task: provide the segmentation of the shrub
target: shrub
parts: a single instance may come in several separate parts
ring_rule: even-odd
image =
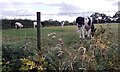
[[[104,29],[101,25],[99,29],[98,28],[95,34],[95,37],[91,39],[87,39],[81,40],[77,43],[71,47],[65,47],[64,40],[61,39],[61,43],[59,40],[54,39],[54,41],[59,41],[57,42],[52,42],[58,44],[54,47],[50,47],[46,48],[45,46],[44,50],[45,48],[45,59],[48,63],[47,67],[45,67],[49,70],[64,71],[69,70],[74,71],[85,70],[89,71],[90,70],[109,70],[118,70],[120,65],[117,63],[119,62],[118,57],[118,39],[114,37],[117,37],[117,34],[113,33],[110,27],[110,26],[107,25],[106,29],[105,27]]]

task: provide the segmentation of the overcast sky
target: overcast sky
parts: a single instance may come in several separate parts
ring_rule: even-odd
[[[88,12],[93,12],[102,11],[99,13],[105,13],[107,15],[111,15],[111,16],[116,13],[114,12],[102,12],[105,11],[118,11],[118,1],[120,1],[120,0],[0,0],[0,17],[3,18],[26,18],[35,20],[36,18],[36,12],[38,11],[42,13],[41,19],[42,21],[45,20],[51,19],[56,20],[63,21],[61,20],[66,20],[71,21],[75,20],[76,17],[81,16],[88,16],[92,14],[90,13],[85,13]],[[58,13],[66,13],[68,14],[63,14],[61,15]],[[70,14],[72,13],[80,13],[78,14]],[[50,15],[52,14],[59,14],[57,15]],[[43,15],[45,14],[51,14],[49,15]],[[32,16],[29,16],[30,15]]]

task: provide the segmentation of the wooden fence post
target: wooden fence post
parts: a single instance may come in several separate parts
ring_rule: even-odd
[[[41,31],[40,33],[41,29],[40,30],[41,26],[41,24],[40,26],[41,22],[41,13],[39,12],[37,12],[37,47],[40,51],[41,49]]]

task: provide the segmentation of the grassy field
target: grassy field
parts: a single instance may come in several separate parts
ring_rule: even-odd
[[[43,54],[48,58],[48,62],[50,62],[51,66],[47,65],[49,69],[62,69],[64,70],[65,68],[72,69],[76,70],[80,68],[92,69],[101,70],[99,69],[109,68],[107,69],[111,68],[118,69],[120,66],[120,65],[118,65],[120,59],[118,57],[118,53],[120,49],[118,47],[118,28],[118,24],[108,24],[110,25],[108,28],[107,24],[97,24],[94,26],[98,29],[97,30],[95,34],[95,38],[93,39],[87,39],[81,40],[79,39],[79,35],[76,30],[76,26],[64,26],[63,31],[62,31],[61,27],[46,27],[41,29],[41,34],[42,50]],[[36,29],[30,28],[26,28],[28,29],[14,29],[2,30],[2,43],[5,47],[7,52],[8,50],[9,48],[11,52],[11,49],[16,49],[13,51],[14,55],[15,57],[16,55],[16,53],[15,52],[20,50],[20,48],[23,48],[24,52],[25,51],[35,52],[37,50],[32,50],[37,48],[37,39],[36,32],[37,33]],[[59,51],[64,53],[59,53],[61,54],[59,58],[57,55]],[[85,51],[80,49],[82,48],[87,50],[86,51],[85,54],[83,52]],[[49,36],[48,36],[51,32],[53,34]],[[13,61],[15,59],[12,55],[12,52],[11,55],[13,57]],[[72,68],[71,64],[74,65]],[[6,54],[7,55],[9,53],[6,53]],[[75,63],[78,62],[77,64]],[[8,46],[8,49],[7,48]],[[20,53],[21,55],[21,52]],[[19,53],[18,54],[19,56]],[[76,68],[73,68],[74,67]]]
[[[78,42],[79,40],[79,35],[76,30],[76,26],[64,26],[63,31],[61,31],[61,27],[46,27],[41,30],[42,38],[42,45],[56,45],[56,43],[52,40],[56,40],[47,36],[49,35],[47,34],[55,32],[56,34],[56,38],[62,38],[64,40],[64,44],[67,46],[71,46]],[[19,46],[23,44],[26,38],[31,39],[33,42],[35,46],[36,44],[36,36],[37,38],[36,34],[37,36],[36,31],[36,29],[30,28],[26,29],[15,29],[3,30],[2,33],[2,40],[3,44],[13,44],[15,46]],[[111,27],[112,28],[111,31],[112,31],[116,34],[118,34],[118,24],[111,24],[110,28]],[[95,26],[98,30],[100,28],[100,23],[99,25],[95,25]],[[104,28],[108,27],[105,25],[107,24],[101,24],[103,27]]]

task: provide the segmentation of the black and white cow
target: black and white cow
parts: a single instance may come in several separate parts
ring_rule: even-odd
[[[79,37],[84,39],[86,36],[89,37],[89,38],[93,37],[96,29],[94,26],[92,19],[92,17],[77,17],[76,20],[77,28],[80,34],[80,36]],[[86,35],[85,34],[86,31]]]
[[[16,22],[15,25],[16,30],[18,27],[21,28],[24,26],[19,22]]]
[[[33,22],[33,24],[34,28],[37,28],[37,22]],[[41,22],[40,26],[41,24],[41,28],[43,28],[45,26],[44,22]]]

